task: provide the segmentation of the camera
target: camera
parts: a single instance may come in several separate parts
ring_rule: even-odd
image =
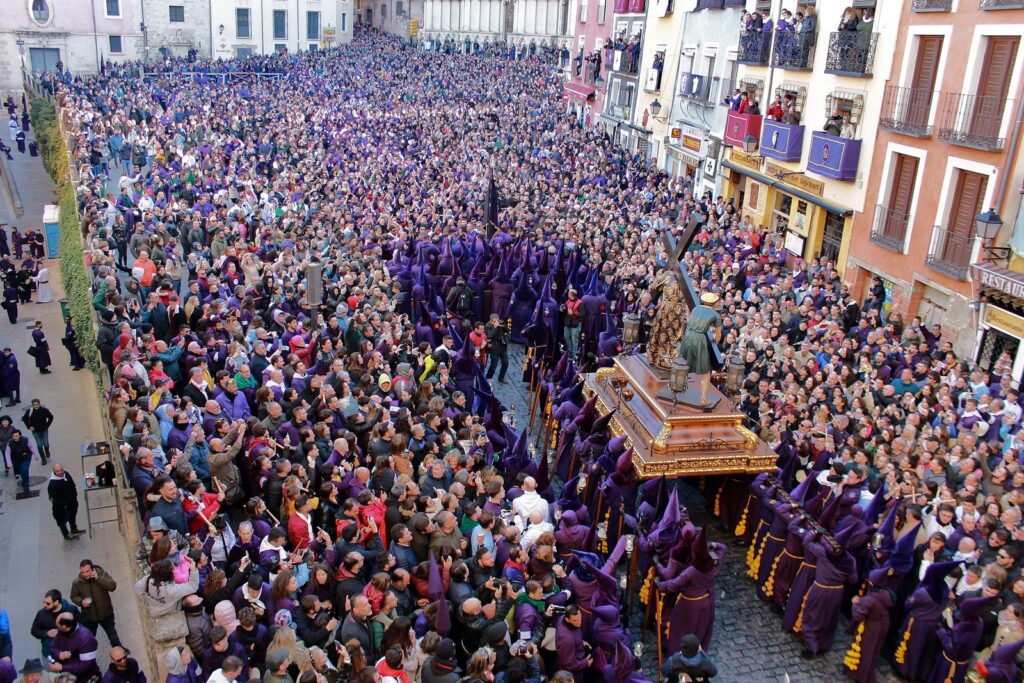
[[[550,607],[553,614],[564,614],[567,608],[563,605],[551,605]]]

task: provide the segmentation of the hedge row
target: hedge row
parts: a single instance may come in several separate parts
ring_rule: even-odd
[[[86,267],[75,190],[70,178],[67,148],[59,129],[56,110],[51,102],[41,98],[34,98],[31,104],[31,117],[44,166],[56,185],[57,202],[60,210],[60,233],[59,254],[61,258],[60,268],[78,348],[98,381],[101,368],[93,322],[91,278]]]

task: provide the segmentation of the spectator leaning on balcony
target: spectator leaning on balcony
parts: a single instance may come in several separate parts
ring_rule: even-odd
[[[847,7],[844,11],[838,29],[840,31],[852,32],[856,31],[859,23],[859,21],[856,10],[851,7]]]
[[[827,119],[823,129],[826,134],[832,135],[838,137],[842,133],[843,127],[843,113],[837,108],[835,108],[832,115]]]

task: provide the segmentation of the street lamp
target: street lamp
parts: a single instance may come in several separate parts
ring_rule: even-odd
[[[669,382],[669,389],[673,395],[673,403],[678,402],[678,394],[686,392],[688,384],[688,377],[690,369],[685,359],[680,355],[675,358],[670,365]]]
[[[223,35],[225,28],[224,24],[220,24],[218,28],[220,36],[221,35]]]
[[[649,110],[652,116],[657,117],[661,110],[662,106],[660,102],[656,99],[649,104]]]
[[[1003,224],[1003,220],[999,216],[994,207],[976,217],[976,228],[978,236],[985,240],[994,240]]]
[[[742,139],[744,152],[748,154],[753,154],[756,150],[758,145],[758,141],[756,137],[749,133]]]
[[[745,372],[745,365],[738,352],[731,357],[728,367],[726,379],[726,390],[734,398],[740,395],[742,387],[743,379]]]
[[[1003,225],[1003,221],[993,207],[988,210],[976,217],[976,234],[982,241],[984,252],[985,260],[1009,259],[1009,247],[994,247],[993,244]]]

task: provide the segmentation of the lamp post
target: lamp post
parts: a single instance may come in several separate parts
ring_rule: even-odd
[[[656,99],[650,103],[648,109],[651,116],[657,120],[664,121],[666,117],[660,117],[659,114],[663,107],[662,106],[659,100]]]
[[[738,352],[730,358],[726,379],[726,390],[732,398],[736,398],[740,394],[742,387],[743,379],[745,372],[745,366]]]
[[[753,154],[756,152],[758,145],[758,141],[756,137],[749,133],[742,139],[744,152],[748,154]]]
[[[976,217],[976,234],[982,240],[983,252],[983,260],[1007,259],[1009,255],[1009,247],[994,247],[993,245],[998,234],[1004,223],[994,208],[990,209]]]

